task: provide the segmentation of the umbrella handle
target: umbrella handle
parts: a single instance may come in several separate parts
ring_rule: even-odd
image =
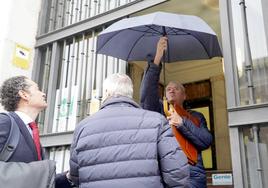
[[[162,30],[163,30],[162,36],[167,36],[166,30],[165,26],[162,26]]]
[[[168,62],[170,61],[169,56],[169,49],[168,40],[167,43],[167,50],[164,51],[162,59],[163,71],[163,75],[164,85],[165,88],[166,84],[166,80],[165,69],[165,59],[169,60],[168,61]],[[162,32],[163,30],[162,36],[166,36],[167,37],[166,27],[164,26],[162,26]],[[167,55],[167,58],[166,57]],[[165,94],[164,95],[165,97]]]
[[[165,68],[165,59],[166,53],[164,50],[162,59],[163,71],[163,77],[164,85],[164,89],[166,86],[166,81]],[[164,95],[165,97],[165,94]]]
[[[163,99],[163,109],[166,116],[167,117],[171,116],[171,114],[169,110],[171,110],[173,113],[174,109],[174,108],[172,104],[168,104],[167,98],[164,96]]]

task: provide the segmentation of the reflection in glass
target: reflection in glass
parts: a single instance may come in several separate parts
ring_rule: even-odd
[[[263,103],[268,101],[268,53],[267,49],[266,36],[267,30],[265,30],[264,23],[261,0],[257,0],[253,1],[247,0],[246,5],[247,9],[246,9],[249,38],[251,52],[253,63],[253,74],[254,92],[256,103]],[[245,72],[245,56],[243,32],[241,12],[240,8],[239,1],[231,1],[232,9],[233,21],[234,35],[236,55],[237,66],[238,74],[240,97],[241,105],[249,104],[249,100],[247,84],[247,78]]]
[[[242,128],[244,144],[246,163],[247,178],[249,185],[250,188],[268,187],[268,178],[267,180],[268,174],[268,126],[266,125],[264,126],[259,126],[254,128],[254,127],[255,126]],[[259,173],[261,173],[261,175],[262,185],[260,180]],[[254,135],[254,131],[256,131],[255,133]]]

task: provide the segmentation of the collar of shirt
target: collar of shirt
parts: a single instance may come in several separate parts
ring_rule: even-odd
[[[33,121],[28,115],[23,112],[17,111],[14,112],[21,118],[21,119],[24,123],[26,127],[31,135],[32,137],[32,131],[28,124],[31,122],[33,122]]]

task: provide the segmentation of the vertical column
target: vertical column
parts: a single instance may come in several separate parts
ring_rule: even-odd
[[[243,181],[243,177],[241,177],[242,171],[242,162],[240,157],[236,157],[238,156],[242,156],[240,149],[242,147],[240,143],[239,134],[239,132],[237,128],[230,128],[229,131],[230,139],[231,151],[236,151],[236,155],[232,155],[232,165],[234,170],[233,171],[234,182],[234,186],[239,185],[246,188],[244,183]]]
[[[56,90],[56,95],[57,99],[56,100],[57,102],[55,106],[56,106],[56,113],[54,113],[56,117],[54,119],[52,132],[58,132],[60,128],[61,124],[61,118],[62,100],[63,90],[65,86],[65,83],[67,71],[67,65],[69,50],[67,45],[67,41],[65,40],[64,39],[63,47],[62,60],[61,58],[60,65],[61,65],[60,78],[59,88],[57,92]]]
[[[65,1],[63,0],[58,0],[58,6],[57,6],[58,8],[56,14],[56,29],[61,28],[63,25],[64,14],[65,6]]]
[[[63,26],[65,26],[69,25],[69,24],[71,17],[70,18],[71,10],[71,0],[65,0],[65,8],[64,17],[64,21]]]
[[[82,103],[86,102],[83,99],[83,94],[85,89],[84,84],[85,80],[84,78],[86,73],[85,64],[86,60],[85,58],[86,38],[85,33],[83,33],[82,40],[80,41],[81,49],[79,56],[80,54],[80,59],[78,67],[78,83],[77,81],[78,89],[77,106],[77,122],[81,121],[83,118],[83,107]]]
[[[87,80],[88,82],[86,91],[86,98],[87,102],[86,109],[85,111],[87,116],[91,115],[90,114],[90,107],[92,96],[92,91],[94,80],[94,74],[93,69],[94,71],[96,60],[97,62],[97,57],[95,53],[96,39],[96,35],[95,31],[92,31],[92,37],[90,41],[89,39],[90,55],[90,61],[89,59],[90,66],[87,67],[88,71],[87,76]],[[89,47],[88,50],[89,52]]]
[[[49,4],[47,0],[43,0],[41,5],[42,9],[41,9],[38,22],[39,22],[39,27],[37,32],[37,36],[41,36],[40,35],[47,32],[48,30],[47,23],[49,23],[49,18],[50,18],[48,14],[49,12]]]
[[[70,9],[69,10],[70,14],[69,18],[70,16],[69,20],[68,25],[70,25],[74,23],[75,15],[74,17],[75,9],[75,0],[70,0]]]
[[[49,73],[48,82],[47,97],[47,101],[49,105],[46,110],[44,123],[46,127],[45,132],[46,133],[47,133],[51,132],[53,123],[54,109],[55,100],[56,96],[56,86],[58,77],[58,73],[60,54],[60,47],[58,43],[56,42],[54,42],[52,48],[51,63],[51,67]]]
[[[57,1],[55,0],[51,0],[50,12],[49,21],[49,27],[48,32],[50,32],[54,30],[55,29],[55,25],[56,19],[55,21],[56,17],[56,11],[57,3],[56,5]]]
[[[43,92],[46,93],[47,93],[47,89],[49,74],[51,58],[51,49],[50,45],[47,45],[44,57],[44,61],[42,67],[43,68],[42,73],[43,76],[42,77],[40,80],[41,82],[41,87]],[[46,110],[42,110],[38,117],[38,122],[40,133],[45,132],[44,126],[44,122],[45,114]]]

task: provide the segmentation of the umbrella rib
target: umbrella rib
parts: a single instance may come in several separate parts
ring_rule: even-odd
[[[189,33],[188,34],[194,37],[201,45],[205,51],[208,57],[210,58],[210,57],[207,50],[203,44],[204,43],[200,43],[202,42],[193,34]]]
[[[126,29],[122,30],[121,30],[117,32],[105,42],[103,44],[97,51],[96,53],[98,53],[98,51],[100,51],[111,39],[112,41],[112,37],[113,38],[120,33]]]
[[[169,30],[173,31],[175,34],[176,35],[184,35],[179,33],[180,32],[182,32],[187,35],[189,34],[187,33],[182,29],[176,28],[177,29],[173,28],[169,28]]]
[[[153,28],[148,27],[150,26],[145,25],[145,27],[149,28],[144,32],[144,34],[143,34],[137,39],[129,52],[128,56],[127,57],[126,59],[127,61],[133,49],[139,40],[144,36],[145,36],[145,33],[149,30]],[[154,30],[155,29],[153,29],[153,30]],[[156,29],[156,31],[157,31],[157,30]]]
[[[171,30],[177,35],[179,35],[179,34],[178,31],[181,31],[182,32],[186,34],[186,35],[190,35],[194,37],[201,45],[209,58],[210,58],[210,56],[207,50],[203,44],[198,38],[199,37],[197,37],[193,34],[182,29],[178,29],[178,30],[177,32],[177,30],[173,28],[168,28]]]
[[[151,29],[155,31],[159,34],[161,34],[161,32],[158,32],[160,31],[153,29],[155,28],[148,26],[150,25],[145,25],[145,27],[149,28],[144,32],[143,33],[145,34],[143,34],[137,39],[129,52],[128,56],[127,57],[126,59],[127,61],[133,49],[139,40],[143,37],[144,37],[148,30],[149,31]]]
[[[156,30],[153,30],[157,32],[158,33],[148,32],[147,33],[148,29],[147,31],[142,31],[131,28],[128,29],[130,30],[142,33],[154,34],[159,35],[157,34],[162,34]],[[147,27],[147,26],[146,25],[146,27]]]
[[[143,25],[148,28],[146,31],[141,31],[137,29],[133,28],[128,28],[128,30],[136,31],[142,33],[157,34],[162,34],[162,33],[152,27],[149,26],[151,25]],[[155,31],[155,33],[151,32],[148,32],[150,29],[154,31]]]
[[[145,34],[142,34],[135,42],[129,52],[126,59],[127,61],[133,49],[137,43]]]
[[[162,35],[163,34],[159,31],[155,29],[149,25],[145,25],[145,27],[147,27],[152,30],[156,32],[157,33]]]

